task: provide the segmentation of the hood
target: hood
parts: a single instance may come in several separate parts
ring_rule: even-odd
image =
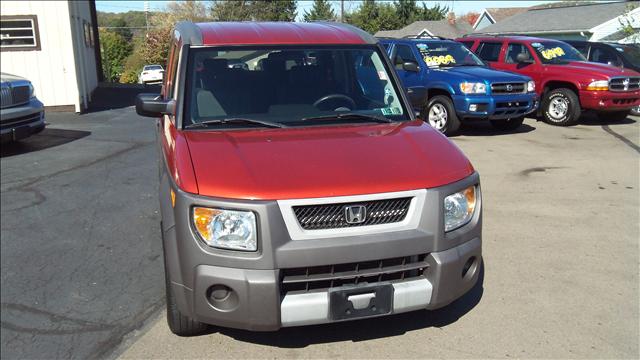
[[[630,69],[624,69],[605,64],[591,62],[575,61],[565,65],[551,65],[556,69],[562,72],[574,72],[583,74],[590,78],[594,76],[607,77],[632,76],[640,76],[640,74]]]
[[[1,74],[0,72],[0,81],[3,82],[22,81],[27,81],[25,78],[18,76],[2,72]]]
[[[206,196],[240,199],[276,200],[370,194],[437,187],[457,181],[473,173],[473,168],[463,153],[447,138],[420,121],[393,124],[359,125],[235,131],[185,131],[199,193]]]
[[[433,73],[440,73],[448,79],[454,78],[461,82],[465,81],[470,82],[476,81],[477,82],[486,82],[490,83],[499,82],[516,82],[523,81],[525,82],[531,80],[529,77],[512,73],[497,70],[481,66],[466,66],[462,67],[453,67],[446,70],[437,70]]]

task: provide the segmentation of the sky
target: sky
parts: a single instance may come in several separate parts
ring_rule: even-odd
[[[497,1],[479,1],[457,0],[445,0],[441,1],[424,1],[428,6],[432,6],[438,3],[442,5],[449,6],[456,14],[461,15],[471,11],[480,12],[486,7],[529,7],[543,3],[554,2],[549,0],[527,1],[513,1],[509,0]],[[113,12],[124,12],[132,10],[144,10],[144,5],[145,1],[106,1],[96,0],[96,7],[98,11]],[[313,0],[298,0],[298,16],[297,20],[300,20],[305,10],[309,10],[312,6]],[[163,10],[169,1],[148,1],[150,10]],[[349,11],[356,8],[360,5],[361,1],[353,1],[345,0],[345,11]],[[338,14],[340,6],[340,1],[332,1],[334,9]],[[380,0],[387,2],[394,2],[391,0]]]

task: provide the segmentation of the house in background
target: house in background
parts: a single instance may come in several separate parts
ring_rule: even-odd
[[[525,7],[514,7],[510,8],[485,8],[473,25],[473,30],[479,30],[503,20],[510,17],[527,11],[529,9]]]
[[[473,32],[473,28],[465,21],[457,21],[454,14],[450,13],[447,19],[438,21],[417,21],[404,27],[404,28],[397,30],[378,31],[375,35],[377,37],[404,38],[408,37],[412,38],[433,37],[441,37],[453,39]]]
[[[518,34],[530,36],[570,40],[611,41],[623,43],[635,43],[640,42],[640,38],[637,33],[640,32],[640,8],[636,8],[628,14],[627,18],[632,20],[632,26],[637,30],[635,35],[625,35],[620,21],[625,14],[629,2],[610,2],[608,3],[589,3],[567,6],[561,6],[545,8],[531,8],[525,12],[512,16],[494,24],[481,29],[478,33],[497,35],[508,34]]]
[[[49,109],[80,112],[86,109],[101,76],[101,69],[95,1],[0,1],[0,71],[24,77],[33,83],[36,95]]]

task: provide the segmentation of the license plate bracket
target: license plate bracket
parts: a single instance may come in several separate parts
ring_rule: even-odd
[[[346,288],[344,287],[329,290],[329,314],[332,320],[340,320],[365,317],[388,314],[392,312],[394,287],[388,283],[378,284],[374,285],[365,285]]]

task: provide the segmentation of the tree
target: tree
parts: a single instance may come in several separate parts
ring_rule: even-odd
[[[297,14],[296,10],[297,8],[297,0],[263,0],[261,1],[253,1],[252,5],[253,9],[253,19],[257,21],[295,21]]]
[[[449,10],[448,6],[442,6],[438,3],[431,7],[427,7],[423,1],[422,5],[422,9],[419,10],[417,15],[414,21],[419,21],[417,20],[424,21],[443,20],[446,16]]]
[[[420,10],[417,5],[416,0],[398,0],[394,3],[395,11],[401,27],[403,27],[413,22]]]
[[[102,63],[104,78],[108,81],[117,81],[122,73],[124,61],[131,52],[131,44],[121,35],[113,31],[101,29],[99,31],[102,59]]]
[[[245,21],[252,20],[252,1],[248,0],[213,0],[210,11],[212,19],[216,21]]]
[[[471,11],[473,12],[469,12],[461,16],[460,18],[468,23],[473,26],[479,17],[481,15],[477,12]]]
[[[207,16],[205,4],[202,1],[190,0],[184,1],[175,1],[171,2],[166,5],[166,11],[169,15],[168,21],[173,25],[174,22],[182,21],[203,22],[209,20]]]
[[[308,22],[316,20],[329,20],[336,21],[336,15],[329,1],[327,0],[315,0],[311,9],[308,13],[306,9],[303,15],[304,21]]]

